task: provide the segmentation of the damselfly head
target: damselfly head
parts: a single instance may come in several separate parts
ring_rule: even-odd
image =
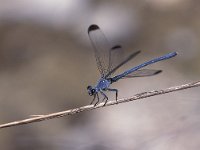
[[[88,93],[90,96],[94,95],[94,94],[96,90],[93,88],[91,87],[93,86],[89,86],[87,87]]]

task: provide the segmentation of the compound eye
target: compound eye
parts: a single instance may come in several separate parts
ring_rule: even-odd
[[[87,86],[87,89],[91,89],[92,87],[91,86]]]

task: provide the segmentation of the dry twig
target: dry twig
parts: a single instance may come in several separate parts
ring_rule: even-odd
[[[105,103],[101,103],[94,107],[94,105],[89,105],[77,108],[64,111],[53,113],[45,115],[32,115],[32,117],[27,119],[16,121],[0,125],[0,129],[9,127],[21,125],[26,124],[43,121],[45,120],[62,117],[67,115],[71,115],[82,112],[82,111],[86,111],[90,110],[104,107],[103,104]],[[146,92],[142,92],[144,93],[137,94],[130,98],[122,99],[118,100],[118,103],[115,102],[117,101],[109,101],[105,106],[105,107],[108,106],[131,101],[142,99],[153,96],[164,94],[172,92],[177,91],[194,87],[200,86],[200,81],[196,81],[198,82],[194,82],[178,86],[176,86],[161,90],[157,90]]]

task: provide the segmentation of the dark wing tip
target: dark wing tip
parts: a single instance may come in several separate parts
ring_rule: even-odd
[[[117,49],[122,48],[121,45],[116,45],[111,48],[112,49]]]
[[[154,74],[154,75],[158,74],[162,72],[162,70],[157,70]]]
[[[92,31],[100,29],[98,25],[94,24],[90,25],[88,29],[88,33]]]

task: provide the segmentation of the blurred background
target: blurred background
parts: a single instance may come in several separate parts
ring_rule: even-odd
[[[117,0],[113,1],[83,0],[0,0],[0,123],[3,123],[23,119],[36,114],[46,114],[78,107],[89,104],[93,98],[87,95],[86,87],[90,84],[94,85],[100,76],[96,66],[93,50],[87,34],[87,28],[92,24],[97,24],[101,27],[111,44],[122,44],[127,55],[136,50],[143,50],[140,55],[118,71],[122,71],[148,60],[176,50],[180,54],[175,58],[152,65],[150,68],[165,70],[161,74],[151,77],[121,80],[111,86],[119,89],[119,98],[125,98],[130,97],[137,93],[183,84],[200,79],[200,1],[190,0]],[[197,150],[200,146],[200,98],[199,87],[172,93],[142,100],[104,108],[56,119],[15,127],[0,130],[0,145],[2,150],[47,150],[70,150],[114,150],[118,149],[133,150],[180,150]],[[114,93],[108,93],[110,100],[114,99]]]

